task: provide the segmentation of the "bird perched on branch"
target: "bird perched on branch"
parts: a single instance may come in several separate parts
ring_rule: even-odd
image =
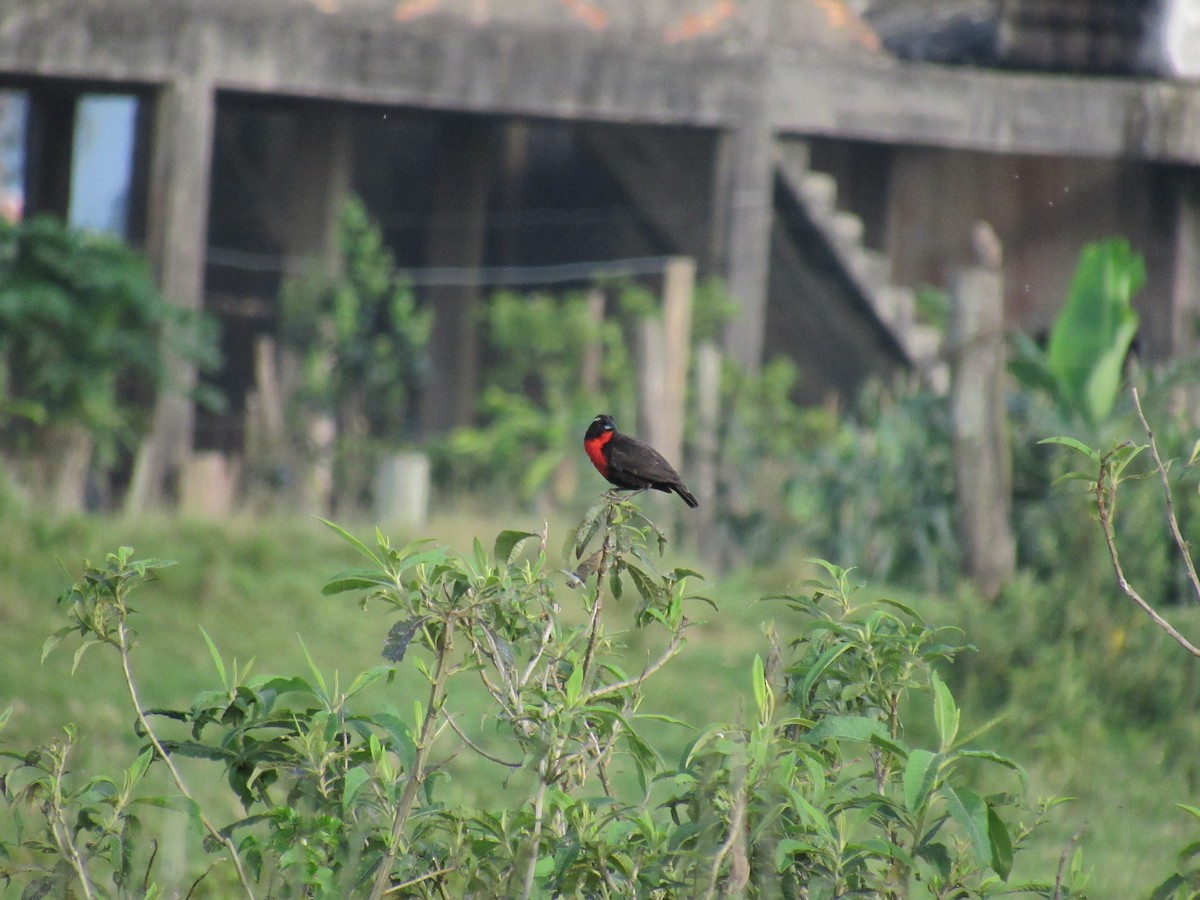
[[[639,491],[650,488],[664,492],[675,492],[690,507],[695,508],[700,504],[688,490],[675,470],[656,449],[643,442],[617,431],[613,418],[605,413],[595,417],[586,431],[583,443],[585,451],[599,473],[616,488]]]

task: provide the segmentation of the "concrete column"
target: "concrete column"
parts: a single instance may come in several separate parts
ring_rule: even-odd
[[[205,74],[189,74],[161,88],[155,102],[147,224],[147,250],[158,277],[160,287],[170,303],[190,310],[202,307],[215,101],[213,84]],[[194,411],[188,392],[196,383],[196,368],[179,358],[168,358],[169,382],[156,401],[151,431],[139,450],[126,503],[127,510],[139,513],[176,495],[182,466],[192,447]]]
[[[742,123],[721,137],[717,151],[714,198],[714,247],[712,258],[718,261],[718,270],[725,279],[731,295],[740,305],[740,313],[728,326],[725,337],[725,350],[750,373],[760,368],[765,332],[771,229],[773,214],[773,136],[768,118],[764,84],[760,85],[754,99],[748,103]]]
[[[491,150],[494,122],[477,117],[447,117],[440,137],[432,214],[427,246],[426,266],[478,268],[484,261]],[[431,372],[421,400],[421,426],[426,436],[471,423],[478,383],[479,331],[478,313],[482,289],[479,285],[430,286],[425,294],[434,311],[435,319],[430,339]]]
[[[1169,351],[1175,356],[1183,356],[1193,353],[1200,342],[1197,335],[1200,324],[1200,179],[1193,174],[1179,174],[1182,183],[1177,199],[1174,246],[1174,268],[1170,294],[1171,324],[1170,331],[1172,344]]]
[[[280,237],[289,271],[304,258],[315,256],[329,263],[337,252],[336,239],[338,220],[351,189],[353,153],[352,111],[345,105],[312,104],[301,107],[291,129],[292,145],[287,155],[286,180],[279,184]]]

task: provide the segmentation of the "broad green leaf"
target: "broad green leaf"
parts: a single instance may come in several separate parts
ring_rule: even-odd
[[[1006,881],[1012,869],[1014,848],[1007,826],[990,805],[987,811],[988,831],[991,848],[991,866],[1001,879]]]
[[[1119,390],[1124,360],[1138,327],[1138,317],[1131,304],[1131,298],[1145,282],[1145,264],[1124,239],[1110,239],[1085,246],[1068,292],[1067,300],[1052,329],[1046,355],[1047,367],[1059,385],[1061,395],[1070,405],[1070,409],[1096,425],[1109,415]]]
[[[520,545],[529,538],[538,537],[535,533],[525,531],[505,530],[498,535],[494,544],[494,556],[498,563],[511,563]]]
[[[76,651],[73,656],[71,670],[71,674],[74,675],[78,667],[84,654],[89,647],[100,642],[93,640],[85,640]]]
[[[348,817],[353,809],[358,794],[369,779],[369,774],[365,766],[360,765],[349,770],[345,775],[342,802],[343,815]]]
[[[584,550],[600,528],[601,518],[607,506],[606,501],[601,501],[588,508],[576,530],[574,553],[576,559],[581,558]]]
[[[991,865],[992,851],[989,833],[988,808],[983,798],[968,789],[962,788],[955,790],[950,784],[942,784],[938,791],[945,800],[951,816],[964,831],[971,845],[976,862],[981,866]]]
[[[575,706],[578,702],[582,690],[582,686],[584,670],[582,665],[576,665],[567,680],[565,687],[565,695],[569,706]]]
[[[353,570],[340,573],[329,580],[323,587],[321,592],[323,596],[331,596],[341,593],[358,590],[369,590],[382,587],[394,587],[394,582],[384,573],[373,570]]]
[[[817,725],[801,737],[806,743],[815,744],[825,740],[850,740],[871,743],[907,758],[908,751],[902,742],[892,738],[884,731],[882,724],[877,721],[863,717],[849,716],[830,716],[820,720]]]
[[[810,693],[815,683],[835,660],[853,646],[847,642],[839,642],[828,647],[809,668],[802,683],[800,691],[800,701],[803,706],[807,706]]]
[[[924,806],[937,778],[942,759],[941,755],[919,748],[911,752],[903,774],[903,781],[905,805],[909,812],[916,814]],[[922,836],[916,836],[919,841]]]
[[[960,712],[949,689],[935,671],[931,671],[930,679],[934,694],[934,717],[939,736],[941,753],[947,752],[952,746],[959,729]]]

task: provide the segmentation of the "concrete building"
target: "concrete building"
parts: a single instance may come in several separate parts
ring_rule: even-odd
[[[838,0],[10,0],[0,6],[0,123],[6,107],[20,147],[0,145],[0,187],[25,214],[49,209],[85,225],[101,203],[104,223],[145,246],[172,301],[215,311],[226,323],[224,387],[234,415],[198,425],[191,404],[178,395],[162,399],[134,493],[160,497],[194,444],[236,448],[238,403],[250,379],[253,338],[274,328],[279,279],[309,256],[328,253],[334,216],[349,191],[363,195],[404,267],[473,268],[687,254],[707,273],[724,276],[742,311],[727,334],[727,350],[751,369],[767,355],[787,352],[800,362],[810,398],[900,366],[929,363],[937,337],[913,318],[913,289],[938,286],[971,257],[970,230],[977,220],[990,221],[1005,247],[1006,320],[1035,331],[1051,321],[1083,243],[1116,233],[1129,237],[1148,261],[1140,353],[1157,358],[1194,346],[1200,259],[1200,87],[1179,78],[1196,68],[1190,2],[964,0],[939,4],[941,20],[923,0],[860,5],[863,17]],[[424,424],[434,431],[466,420],[475,390],[473,308],[480,286],[442,284],[425,291],[438,314]],[[88,121],[111,124],[126,140],[118,192],[91,197]]]

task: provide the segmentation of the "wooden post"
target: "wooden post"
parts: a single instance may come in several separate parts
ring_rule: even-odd
[[[668,261],[665,273],[663,291],[664,361],[663,402],[661,412],[662,429],[661,452],[677,467],[682,465],[684,423],[686,412],[687,383],[690,357],[692,307],[696,268],[694,260],[688,257],[675,257]]]
[[[675,257],[668,261],[664,274],[662,319],[648,317],[639,324],[638,338],[639,422],[638,430],[641,437],[654,446],[677,468],[682,464],[683,427],[690,352],[691,309],[695,275],[695,262],[688,257]]]
[[[709,340],[697,346],[695,373],[698,434],[693,466],[690,473],[694,478],[694,492],[701,506],[695,511],[697,519],[697,544],[702,557],[710,562],[719,562],[720,549],[719,538],[716,528],[716,513],[719,473],[719,433],[721,354],[717,346]]]
[[[1000,270],[1000,248],[990,227],[980,222],[976,227],[977,265],[960,270],[953,280],[949,345],[953,354],[951,404],[956,481],[956,509],[967,571],[986,598],[994,599],[1012,576],[1015,566],[1015,546],[1010,523],[1012,467],[1005,417],[1006,359],[1003,313],[1003,285]]]

